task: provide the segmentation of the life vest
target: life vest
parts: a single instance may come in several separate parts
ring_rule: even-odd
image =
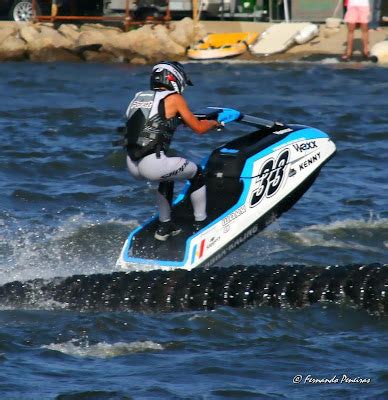
[[[164,90],[159,90],[153,91],[146,91],[138,92],[135,97],[130,103],[126,112],[127,121],[126,123],[125,146],[130,157],[136,161],[150,154],[154,153],[158,154],[162,151],[166,152],[170,145],[174,133],[181,121],[178,116],[168,119],[165,116],[165,109],[164,102],[166,97],[177,92]]]

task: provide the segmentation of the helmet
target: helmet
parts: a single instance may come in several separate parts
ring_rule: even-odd
[[[178,93],[182,93],[187,85],[194,86],[190,80],[187,76],[185,72],[184,68],[182,64],[178,62],[162,61],[154,66],[152,70],[150,82],[151,91],[157,89],[161,87],[174,91]]]

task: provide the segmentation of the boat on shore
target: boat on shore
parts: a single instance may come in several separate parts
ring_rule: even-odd
[[[234,57],[238,56],[247,51],[249,46],[255,42],[258,37],[258,32],[236,32],[234,33],[216,33],[210,34],[189,49],[187,53],[188,58],[195,60],[201,60],[222,59]]]
[[[249,46],[250,53],[257,56],[265,56],[282,53],[286,51],[291,47],[295,45],[305,44],[319,34],[319,29],[317,25],[312,23],[281,23],[273,25],[262,33],[256,41]]]

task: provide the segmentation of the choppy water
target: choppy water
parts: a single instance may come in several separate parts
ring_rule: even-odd
[[[210,312],[186,312],[170,314],[123,312],[82,312],[52,310],[48,303],[45,310],[0,310],[0,399],[211,399],[240,398],[259,399],[348,398],[383,399],[388,397],[387,340],[387,320],[341,305],[323,304],[299,310],[277,310],[266,308],[242,310],[223,308]],[[129,98],[148,83],[149,68],[121,65],[0,63],[0,127],[2,142],[0,157],[0,284],[16,280],[111,272],[128,231],[149,215],[154,206],[154,187],[145,182],[134,181],[127,175],[124,154],[111,146]],[[317,181],[292,210],[219,264],[226,267],[235,264],[304,264],[327,265],[358,263],[386,263],[388,242],[387,177],[386,171],[388,122],[388,71],[375,66],[326,64],[215,64],[191,64],[187,66],[195,86],[187,91],[186,97],[193,109],[209,105],[220,105],[238,108],[247,113],[291,123],[303,123],[328,132],[337,145],[338,153],[323,169]],[[212,149],[242,132],[230,128],[224,132],[209,134],[200,138],[183,129],[177,132],[176,147],[197,162]],[[334,383],[310,384],[312,378],[332,379]],[[353,379],[371,379],[371,383],[349,383],[344,376]],[[295,375],[302,375],[302,384],[292,384]]]

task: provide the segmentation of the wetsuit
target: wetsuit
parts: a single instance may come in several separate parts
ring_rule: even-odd
[[[135,178],[160,182],[157,194],[157,202],[159,209],[159,221],[164,222],[171,220],[171,209],[174,180],[184,180],[188,179],[191,181],[190,196],[194,211],[194,217],[197,222],[206,219],[206,188],[203,177],[201,167],[183,157],[176,156],[170,157],[167,154],[173,135],[181,120],[176,116],[167,120],[165,114],[164,99],[175,92],[173,91],[162,90],[138,92],[129,105],[126,113],[127,121],[126,146],[128,154],[127,159],[127,165],[130,172]]]

